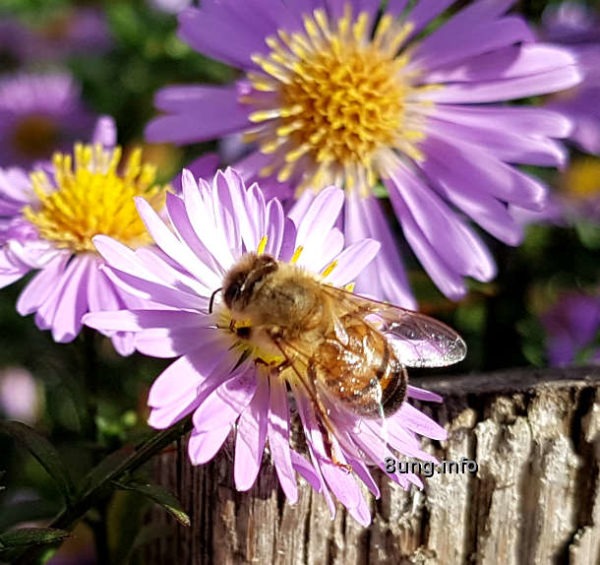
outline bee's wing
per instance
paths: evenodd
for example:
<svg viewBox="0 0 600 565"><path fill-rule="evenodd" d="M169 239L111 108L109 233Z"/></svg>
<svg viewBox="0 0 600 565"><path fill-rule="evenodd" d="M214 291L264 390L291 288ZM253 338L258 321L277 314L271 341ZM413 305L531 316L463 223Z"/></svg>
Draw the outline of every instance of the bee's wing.
<svg viewBox="0 0 600 565"><path fill-rule="evenodd" d="M406 367L442 367L456 363L465 358L467 349L465 342L455 331L443 323L425 315L395 306L356 295L348 291L323 284L324 289L332 298L336 315L340 318L346 316L357 317L369 322L372 326L385 335L398 360Z"/></svg>

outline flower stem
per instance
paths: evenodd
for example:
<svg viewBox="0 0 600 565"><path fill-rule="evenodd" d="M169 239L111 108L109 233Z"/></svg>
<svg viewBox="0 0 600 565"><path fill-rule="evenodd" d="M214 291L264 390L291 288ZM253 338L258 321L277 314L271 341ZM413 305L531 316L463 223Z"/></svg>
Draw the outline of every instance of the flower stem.
<svg viewBox="0 0 600 565"><path fill-rule="evenodd" d="M106 507L107 500L114 487L112 483L133 472L174 441L186 434L192 428L192 420L190 416L171 427L155 434L151 437L133 448L129 447L131 453L119 463L105 472L101 477L96 479L76 497L73 504L66 507L47 527L71 531L78 521L83 518L90 509ZM22 564L35 562L35 556L39 555L40 548L28 548L13 561L17 564ZM103 547L98 546L96 550L108 551L105 535L106 531L106 517L105 512L100 517L104 534L97 540L97 544L104 539Z"/></svg>

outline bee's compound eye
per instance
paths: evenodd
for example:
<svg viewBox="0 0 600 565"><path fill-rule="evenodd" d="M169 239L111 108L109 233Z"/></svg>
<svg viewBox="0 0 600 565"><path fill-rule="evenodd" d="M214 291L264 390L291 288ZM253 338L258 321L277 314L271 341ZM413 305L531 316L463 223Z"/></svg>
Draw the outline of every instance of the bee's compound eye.
<svg viewBox="0 0 600 565"><path fill-rule="evenodd" d="M241 339L245 339L246 340L250 338L251 334L251 327L246 326L237 327L235 332L237 337Z"/></svg>
<svg viewBox="0 0 600 565"><path fill-rule="evenodd" d="M224 289L223 293L223 297L224 301L228 308L231 308L233 303L239 299L241 295L245 279L245 276L239 276L228 284Z"/></svg>

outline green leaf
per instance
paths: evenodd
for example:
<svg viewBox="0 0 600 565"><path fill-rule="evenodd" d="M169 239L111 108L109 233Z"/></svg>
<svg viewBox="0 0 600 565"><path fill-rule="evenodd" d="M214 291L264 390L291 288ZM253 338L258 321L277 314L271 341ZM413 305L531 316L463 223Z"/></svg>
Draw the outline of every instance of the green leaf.
<svg viewBox="0 0 600 565"><path fill-rule="evenodd" d="M138 493L148 498L163 508L173 516L177 521L186 526L190 526L191 522L189 517L182 508L179 501L172 493L160 486L132 480L126 483L118 482L114 482L119 489L133 491Z"/></svg>
<svg viewBox="0 0 600 565"><path fill-rule="evenodd" d="M595 250L600 249L600 227L597 222L581 220L575 224L576 231L581 242L587 249Z"/></svg>
<svg viewBox="0 0 600 565"><path fill-rule="evenodd" d="M87 474L83 480L82 492L83 491L109 487L105 483L109 482L114 478L114 474L124 465L135 451L132 446L126 445L105 457L102 461Z"/></svg>
<svg viewBox="0 0 600 565"><path fill-rule="evenodd" d="M57 451L54 447L48 440L33 429L23 423L15 421L7 421L5 422L0 422L0 433L4 433L10 436L16 441L25 447L38 461L56 483L68 504L72 501L75 490L73 483Z"/></svg>
<svg viewBox="0 0 600 565"><path fill-rule="evenodd" d="M0 513L0 531L4 531L21 523L28 522L32 522L42 520L46 523L61 509L57 507L57 502L53 502L46 500L36 498L31 500L27 499L23 500L17 500L13 502L3 501L3 507Z"/></svg>
<svg viewBox="0 0 600 565"><path fill-rule="evenodd" d="M69 532L63 530L51 528L22 528L3 533L0 537L0 551L6 551L16 549L20 549L34 545L46 545L60 542L69 536Z"/></svg>

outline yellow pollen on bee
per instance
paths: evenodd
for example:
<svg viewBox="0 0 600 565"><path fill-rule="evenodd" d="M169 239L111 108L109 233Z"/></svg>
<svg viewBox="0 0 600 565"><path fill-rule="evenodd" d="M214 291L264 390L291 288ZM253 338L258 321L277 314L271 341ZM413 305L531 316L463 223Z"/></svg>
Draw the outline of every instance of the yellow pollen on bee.
<svg viewBox="0 0 600 565"><path fill-rule="evenodd" d="M417 105L427 113L428 102L414 102L414 92L422 86L413 86L416 71L407 69L410 59L409 54L400 51L413 30L413 25L384 14L373 27L368 12L353 13L352 4L346 3L342 17L335 21L322 8L303 16L303 30L292 34L280 30L265 40L271 52L251 57L260 69L246 75L258 96L245 96L240 102L254 106L248 117L255 126L254 134L261 151L272 158L259 173L265 176L275 175L282 182L296 177L301 190L307 187L320 188L326 183L341 182L349 191L356 188L364 194L366 185L384 173L386 160L380 158L381 153L392 150L418 160L424 158L417 146L426 137L422 119L414 109Z"/></svg>
<svg viewBox="0 0 600 565"><path fill-rule="evenodd" d="M39 200L37 204L26 207L23 211L25 218L35 226L42 238L53 243L57 248L68 249L74 252L96 252L92 239L97 234L108 235L130 246L135 247L150 242L150 237L136 210L134 196L146 197L156 211L163 208L168 187L155 184L156 171L154 166L142 163L140 149L133 150L121 171L121 148L107 149L99 145L75 144L74 158L69 154L57 153L53 156L54 176L53 180L46 172L38 171L31 174L32 187Z"/></svg>

